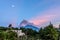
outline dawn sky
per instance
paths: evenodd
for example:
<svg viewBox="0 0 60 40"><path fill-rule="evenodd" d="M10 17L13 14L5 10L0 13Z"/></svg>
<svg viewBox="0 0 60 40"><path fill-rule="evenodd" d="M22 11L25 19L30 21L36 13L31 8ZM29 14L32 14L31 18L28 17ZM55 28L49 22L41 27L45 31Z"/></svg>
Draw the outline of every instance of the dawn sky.
<svg viewBox="0 0 60 40"><path fill-rule="evenodd" d="M32 23L36 24L34 25L42 26L48 24L50 21L57 27L58 24L60 24L60 0L0 0L0 25L3 26L9 26L7 25L11 23L15 26L19 25L22 20L25 19Z"/></svg>

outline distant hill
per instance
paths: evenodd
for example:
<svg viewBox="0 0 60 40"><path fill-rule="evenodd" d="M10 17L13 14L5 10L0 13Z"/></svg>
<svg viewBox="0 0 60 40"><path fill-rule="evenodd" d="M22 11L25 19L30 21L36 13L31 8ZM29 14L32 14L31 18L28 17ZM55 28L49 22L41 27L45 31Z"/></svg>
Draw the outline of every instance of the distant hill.
<svg viewBox="0 0 60 40"><path fill-rule="evenodd" d="M27 21L28 20L24 20L20 23L20 27L22 27L32 29L38 31L40 29L38 28L35 26L34 25L34 24Z"/></svg>
<svg viewBox="0 0 60 40"><path fill-rule="evenodd" d="M21 21L21 23L19 25L19 27L23 27L27 25L29 22L26 20L25 20Z"/></svg>
<svg viewBox="0 0 60 40"><path fill-rule="evenodd" d="M40 29L35 26L31 25L27 24L29 25L27 25L23 28L28 28L38 31Z"/></svg>

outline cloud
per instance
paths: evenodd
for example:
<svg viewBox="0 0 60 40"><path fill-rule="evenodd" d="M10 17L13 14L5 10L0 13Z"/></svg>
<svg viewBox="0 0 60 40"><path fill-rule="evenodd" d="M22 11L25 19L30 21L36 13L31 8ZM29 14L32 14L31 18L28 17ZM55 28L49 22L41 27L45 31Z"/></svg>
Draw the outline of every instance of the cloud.
<svg viewBox="0 0 60 40"><path fill-rule="evenodd" d="M40 26L49 22L52 21L54 25L59 19L60 21L59 16L60 18L60 7L59 6L55 6L53 9L53 7L46 10L40 13L34 17L33 16L31 20L30 18L30 22L34 23L36 25L40 25ZM57 25L57 24L56 23L56 25Z"/></svg>
<svg viewBox="0 0 60 40"><path fill-rule="evenodd" d="M30 22L34 23L36 25L42 25L42 24L47 22L54 18L56 16L54 15L44 15L42 16L38 16L31 19Z"/></svg>

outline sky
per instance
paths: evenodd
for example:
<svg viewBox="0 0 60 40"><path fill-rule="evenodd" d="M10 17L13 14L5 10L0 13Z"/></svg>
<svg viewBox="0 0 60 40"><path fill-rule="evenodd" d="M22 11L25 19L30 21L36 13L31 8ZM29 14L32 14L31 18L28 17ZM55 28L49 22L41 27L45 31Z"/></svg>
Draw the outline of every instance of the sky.
<svg viewBox="0 0 60 40"><path fill-rule="evenodd" d="M5 27L9 25L9 24L13 24L13 26L18 26L23 19L24 19L32 23L33 23L38 26L38 28L42 26L44 26L50 23L48 22L51 22L54 26L58 28L58 26L60 23L60 0L0 0L0 26L5 26Z"/></svg>

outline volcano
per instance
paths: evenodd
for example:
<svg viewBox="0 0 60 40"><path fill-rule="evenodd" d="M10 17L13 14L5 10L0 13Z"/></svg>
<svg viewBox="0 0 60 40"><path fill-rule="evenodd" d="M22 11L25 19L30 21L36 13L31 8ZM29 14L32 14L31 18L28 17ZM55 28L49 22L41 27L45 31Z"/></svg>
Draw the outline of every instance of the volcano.
<svg viewBox="0 0 60 40"><path fill-rule="evenodd" d="M34 25L34 24L27 21L28 20L24 20L20 23L20 27L22 27L32 29L38 31L40 29Z"/></svg>

